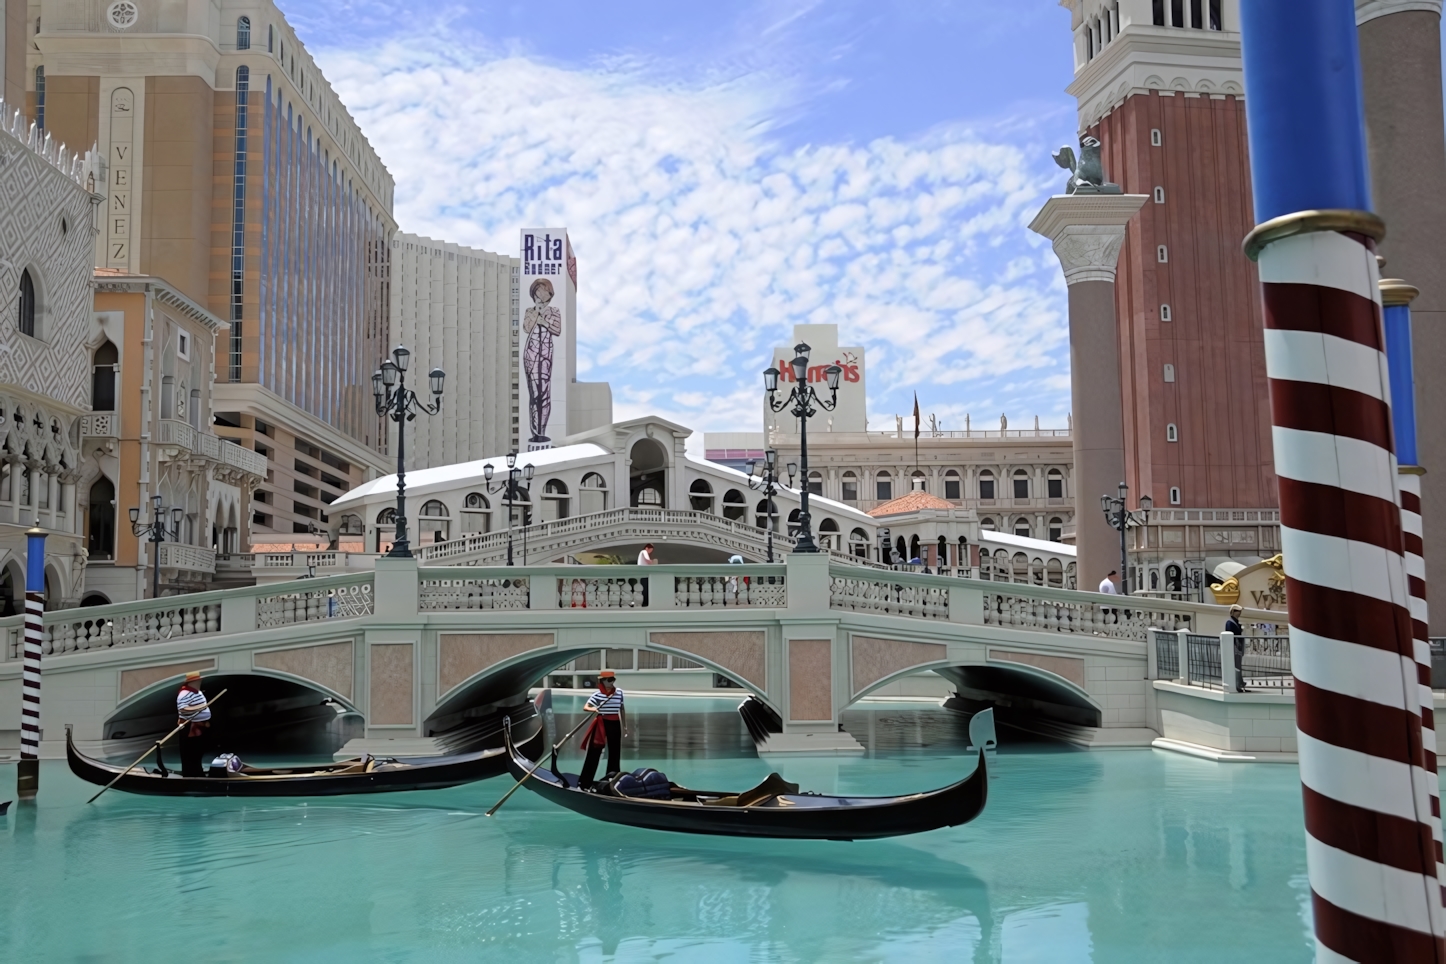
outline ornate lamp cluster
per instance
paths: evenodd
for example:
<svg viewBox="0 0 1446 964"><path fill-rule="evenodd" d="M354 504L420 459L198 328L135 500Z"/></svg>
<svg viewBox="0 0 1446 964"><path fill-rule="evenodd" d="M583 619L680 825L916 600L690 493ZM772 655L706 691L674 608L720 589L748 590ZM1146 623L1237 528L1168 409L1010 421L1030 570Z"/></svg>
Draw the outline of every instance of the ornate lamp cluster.
<svg viewBox="0 0 1446 964"><path fill-rule="evenodd" d="M163 498L159 493L151 496L151 522L142 524L139 520L141 511L140 507L131 507L128 512L133 534L140 537L144 537L153 544L153 577L152 598L158 598L160 565L159 554L159 545L166 540L179 541L181 523L186 511L183 507L177 506L167 509L163 508Z"/></svg>
<svg viewBox="0 0 1446 964"><path fill-rule="evenodd" d="M534 478L535 467L530 463L521 467L516 466L517 453L515 449L506 456L508 471L506 480L500 480L493 485L494 468L490 462L484 466L483 472L487 490L491 495L506 490L505 502L508 512L508 543L507 566L514 566L513 543L513 509L519 478L529 482Z"/></svg>
<svg viewBox="0 0 1446 964"><path fill-rule="evenodd" d="M398 346L373 375L372 382L376 414L380 417L389 418L397 423L397 498L394 539L388 557L411 558L406 526L405 505L405 443L404 422L414 420L419 412L434 416L440 412L445 375L441 369L434 369L428 374L433 401L431 405L421 402L415 392L407 388L405 381L411 354L404 346Z"/></svg>
<svg viewBox="0 0 1446 964"><path fill-rule="evenodd" d="M819 411L834 411L843 369L835 364L827 367L823 374L830 393L829 401L825 401L808 381L810 346L805 343L795 345L795 356L789 364L795 385L788 396L782 400L776 399L781 371L773 366L763 372L769 408L776 413L786 410L800 422L800 470L803 484L800 491L800 525L795 552L814 553L819 551L813 539L809 506L807 437L806 430L807 420Z"/></svg>
<svg viewBox="0 0 1446 964"><path fill-rule="evenodd" d="M760 473L756 460L749 460L746 465L749 489L763 491L767 501L767 562L774 563L773 546L773 521L777 513L774 497L778 489L777 460L777 451L769 447L765 452L764 464ZM788 483L786 487L792 488L796 464L789 461L787 465Z"/></svg>
<svg viewBox="0 0 1446 964"><path fill-rule="evenodd" d="M1130 595L1127 555L1126 534L1129 527L1147 525L1149 520L1149 514L1153 507L1153 498L1147 494L1140 496L1138 502L1138 511L1131 511L1127 509L1128 487L1126 483L1120 482L1118 488L1118 497L1103 494L1100 498L1100 504L1109 525L1120 533L1120 548L1121 554L1120 577L1122 594Z"/></svg>

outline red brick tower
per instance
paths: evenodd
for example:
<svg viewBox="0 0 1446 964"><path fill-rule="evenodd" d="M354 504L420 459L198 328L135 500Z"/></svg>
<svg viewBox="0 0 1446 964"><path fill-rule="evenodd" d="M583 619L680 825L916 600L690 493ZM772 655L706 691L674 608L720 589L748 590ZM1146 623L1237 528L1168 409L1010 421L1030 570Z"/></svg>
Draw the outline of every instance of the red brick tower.
<svg viewBox="0 0 1446 964"><path fill-rule="evenodd" d="M1072 13L1076 72L1068 91L1078 99L1080 131L1100 139L1106 174L1127 192L1152 198L1130 223L1119 263L1116 288L1127 481L1133 495L1151 494L1157 510L1131 558L1142 588L1197 593L1195 574L1210 582L1209 571L1226 558L1253 561L1279 552L1277 503L1258 276L1241 251L1241 241L1253 226L1237 0L1062 0ZM1081 507L1099 494L1080 492Z"/></svg>

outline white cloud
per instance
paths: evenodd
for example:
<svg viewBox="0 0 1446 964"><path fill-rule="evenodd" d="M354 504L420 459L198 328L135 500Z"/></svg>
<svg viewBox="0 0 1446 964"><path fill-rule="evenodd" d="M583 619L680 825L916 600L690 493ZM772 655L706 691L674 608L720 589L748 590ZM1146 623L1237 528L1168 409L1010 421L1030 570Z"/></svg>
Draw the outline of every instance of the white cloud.
<svg viewBox="0 0 1446 964"><path fill-rule="evenodd" d="M921 140L779 148L769 137L769 120L787 107L788 91L761 78L709 87L669 85L625 65L573 70L514 56L486 57L434 37L362 51L322 51L318 58L397 180L396 218L403 229L511 254L521 225L567 225L579 260L580 366L589 378L612 382L619 416L654 411L703 430L760 427L759 374L771 345L786 342L793 322L837 322L846 343L863 343L870 352L870 400L878 427L918 389L925 412L1006 411L1021 423L1038 413L1061 424L1068 407L1066 325L1057 265L1023 228L1055 180L1044 154L961 130L941 130Z"/></svg>

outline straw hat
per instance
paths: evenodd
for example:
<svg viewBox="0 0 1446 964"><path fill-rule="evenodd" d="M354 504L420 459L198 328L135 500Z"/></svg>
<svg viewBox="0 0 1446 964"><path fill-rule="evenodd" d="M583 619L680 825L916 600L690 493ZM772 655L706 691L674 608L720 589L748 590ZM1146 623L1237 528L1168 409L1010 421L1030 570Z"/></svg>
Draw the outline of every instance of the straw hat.
<svg viewBox="0 0 1446 964"><path fill-rule="evenodd" d="M185 679L187 682L198 681L202 678L202 674L198 671L190 671L186 674Z"/></svg>
<svg viewBox="0 0 1446 964"><path fill-rule="evenodd" d="M599 680L615 680L616 676L615 672L610 670L603 670L598 675Z"/></svg>
<svg viewBox="0 0 1446 964"><path fill-rule="evenodd" d="M1234 604L1229 608L1231 613L1239 612L1243 612L1243 607L1238 604Z"/></svg>

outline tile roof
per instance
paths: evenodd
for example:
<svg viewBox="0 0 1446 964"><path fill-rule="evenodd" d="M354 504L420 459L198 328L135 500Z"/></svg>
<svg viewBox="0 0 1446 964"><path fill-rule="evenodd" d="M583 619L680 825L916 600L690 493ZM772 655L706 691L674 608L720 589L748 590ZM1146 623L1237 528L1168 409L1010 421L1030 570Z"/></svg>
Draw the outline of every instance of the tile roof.
<svg viewBox="0 0 1446 964"><path fill-rule="evenodd" d="M881 504L868 511L868 515L875 517L894 515L927 509L948 510L956 508L953 503L923 491L913 491L903 496Z"/></svg>

